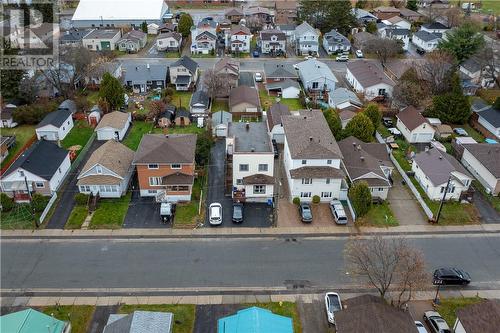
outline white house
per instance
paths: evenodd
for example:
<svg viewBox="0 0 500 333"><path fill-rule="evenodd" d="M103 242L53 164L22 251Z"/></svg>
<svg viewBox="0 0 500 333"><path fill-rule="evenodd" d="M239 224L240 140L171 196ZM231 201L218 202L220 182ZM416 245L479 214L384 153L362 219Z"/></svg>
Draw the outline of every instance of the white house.
<svg viewBox="0 0 500 333"><path fill-rule="evenodd" d="M249 28L241 25L237 25L230 29L230 49L232 53L239 53L237 52L246 53L250 53L250 46L252 38L252 35Z"/></svg>
<svg viewBox="0 0 500 333"><path fill-rule="evenodd" d="M217 23L213 20L207 20L205 19L200 21L196 26L191 28L191 40L192 38L191 47L191 53L196 54L208 54L216 48L217 35L216 31L217 27Z"/></svg>
<svg viewBox="0 0 500 333"><path fill-rule="evenodd" d="M435 132L434 126L430 125L426 118L421 115L421 111L412 106L408 106L400 111L397 115L397 120L396 127L400 130L402 134L408 142L413 143L428 143L433 140Z"/></svg>
<svg viewBox="0 0 500 333"><path fill-rule="evenodd" d="M247 123L239 122L231 122L228 127L228 134L226 140L226 151L232 158L232 185L233 189L232 194L233 200L237 200L249 202L268 202L273 199L275 180L273 176L274 168L274 157L273 148L267 132L267 128L265 122L251 122Z"/></svg>
<svg viewBox="0 0 500 333"><path fill-rule="evenodd" d="M131 113L127 112L115 111L104 115L101 120L95 128L95 132L97 132L97 140L103 141L104 140L115 140L122 141L131 123Z"/></svg>
<svg viewBox="0 0 500 333"><path fill-rule="evenodd" d="M285 79L284 81L275 82L266 84L266 89L270 92L275 91L277 94L279 96L286 99L294 99L299 98L301 90L299 82L289 79Z"/></svg>
<svg viewBox="0 0 500 333"><path fill-rule="evenodd" d="M465 168L452 156L435 148L427 149L423 152L417 153L413 159L412 170L415 174L416 179L428 197L432 200L458 200L463 192L467 191L473 179ZM446 186L450 178L449 185L445 195Z"/></svg>
<svg viewBox="0 0 500 333"><path fill-rule="evenodd" d="M147 34L150 35L158 35L160 26L158 26L160 25L155 23L151 23L147 25Z"/></svg>
<svg viewBox="0 0 500 333"><path fill-rule="evenodd" d="M50 141L54 141L63 140L73 127L74 125L72 115L72 111L68 109L58 109L58 110L51 112L45 116L43 120L38 124L35 130L38 140L44 139Z"/></svg>
<svg viewBox="0 0 500 333"><path fill-rule="evenodd" d="M336 89L331 93L329 95L329 99L328 103L331 107L336 109L340 111L348 110L352 111L356 111L360 109L363 105L363 104L358 97L354 92L348 89L342 87Z"/></svg>
<svg viewBox="0 0 500 333"><path fill-rule="evenodd" d="M296 27L295 31L296 51L298 55L318 54L319 50L319 35L317 31L309 24L307 22L303 22L303 23Z"/></svg>
<svg viewBox="0 0 500 333"><path fill-rule="evenodd" d="M95 29L85 36L82 40L82 45L90 50L96 51L115 50L117 49L117 44L121 37L121 30L117 29Z"/></svg>
<svg viewBox="0 0 500 333"><path fill-rule="evenodd" d="M176 32L168 32L164 33L161 33L157 38L155 43L157 50L162 51L179 51L181 47L182 41L182 36L180 33Z"/></svg>
<svg viewBox="0 0 500 333"><path fill-rule="evenodd" d="M170 83L175 85L177 91L186 91L192 89L196 84L198 80L199 66L197 62L186 56L182 56L180 59L170 65L169 70L169 75Z"/></svg>
<svg viewBox="0 0 500 333"><path fill-rule="evenodd" d="M266 115L266 119L268 127L269 134L272 140L274 140L278 143L284 143L284 130L282 121L282 117L285 116L291 115L289 107L279 102L273 104L269 110Z"/></svg>
<svg viewBox="0 0 500 333"><path fill-rule="evenodd" d="M335 90L336 84L338 81L337 79L330 69L326 64L315 59L310 59L300 63L296 65L298 69L300 79L304 88L306 93L323 92L323 91L330 92Z"/></svg>
<svg viewBox="0 0 500 333"><path fill-rule="evenodd" d="M2 191L12 198L17 202L29 202L30 198L30 194L37 193L41 194L45 196L50 196L58 190L69 171L71 164L68 151L60 147L56 144L45 140L41 140L36 142L18 157L6 171L2 174L2 178L0 182Z"/></svg>
<svg viewBox="0 0 500 333"><path fill-rule="evenodd" d="M114 140L109 140L93 152L79 174L77 184L80 193L99 195L100 197L109 198L118 198L125 194L127 190L134 168L132 164L134 156L134 151L120 143Z"/></svg>
<svg viewBox="0 0 500 333"><path fill-rule="evenodd" d="M461 160L462 163L473 176L485 187L486 191L497 197L500 192L500 149L494 145L486 143L478 143L474 144L463 144L462 146L464 149Z"/></svg>
<svg viewBox="0 0 500 333"><path fill-rule="evenodd" d="M389 78L378 64L364 60L347 63L346 79L356 92L364 94L365 99L370 100L380 97L391 97L395 83Z"/></svg>
<svg viewBox="0 0 500 333"><path fill-rule="evenodd" d="M480 109L476 113L478 117L478 123L495 136L495 137L500 139L500 110L496 109L492 106L488 106L488 107Z"/></svg>
<svg viewBox="0 0 500 333"><path fill-rule="evenodd" d="M324 34L323 39L323 47L328 54L332 54L340 52L349 52L351 48L351 44L348 38L344 36L334 29L329 32Z"/></svg>
<svg viewBox="0 0 500 333"><path fill-rule="evenodd" d="M347 185L344 180L345 176L341 169L342 154L321 111L317 110L295 112L291 115L282 117L285 136L283 157L285 170L290 192L290 200L297 198L308 203L315 196L319 197L321 202L328 202L333 199L347 200Z"/></svg>
<svg viewBox="0 0 500 333"><path fill-rule="evenodd" d="M426 52L430 52L434 51L437 47L441 39L441 35L428 32L428 31L421 30L413 34L412 39L412 43L417 47L421 49Z"/></svg>
<svg viewBox="0 0 500 333"><path fill-rule="evenodd" d="M431 22L433 23L428 23L421 26L421 31L425 31L431 33L438 34L442 34L446 33L449 29L448 27L443 24L439 22Z"/></svg>
<svg viewBox="0 0 500 333"><path fill-rule="evenodd" d="M393 17L380 21L385 24L385 25L397 27L403 29L407 29L408 31L411 27L411 23L399 16L393 16Z"/></svg>
<svg viewBox="0 0 500 333"><path fill-rule="evenodd" d="M382 37L384 38L388 38L401 41L403 50L408 52L410 40L410 30L408 29L399 28L395 26L389 26L384 29L382 33Z"/></svg>
<svg viewBox="0 0 500 333"><path fill-rule="evenodd" d="M208 117L208 116L210 109L210 98L206 92L202 90L198 90L191 96L190 105L190 112L192 116L201 117Z"/></svg>
<svg viewBox="0 0 500 333"><path fill-rule="evenodd" d="M274 29L270 29L268 30L264 30L260 31L260 34L258 43L261 48L261 52L264 54L276 54L282 52L286 54L286 45L287 37L284 31Z"/></svg>

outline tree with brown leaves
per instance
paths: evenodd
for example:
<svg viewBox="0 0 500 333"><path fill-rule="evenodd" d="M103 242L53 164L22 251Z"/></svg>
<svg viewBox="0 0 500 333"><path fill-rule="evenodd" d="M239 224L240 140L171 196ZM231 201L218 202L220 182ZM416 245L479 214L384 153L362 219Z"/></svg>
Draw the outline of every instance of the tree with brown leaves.
<svg viewBox="0 0 500 333"><path fill-rule="evenodd" d="M453 56L446 51L442 50L437 50L426 54L424 61L419 62L417 66L417 71L421 79L422 79L428 83L431 94L434 95L448 91L450 87L450 82L451 76L455 70L455 64Z"/></svg>
<svg viewBox="0 0 500 333"><path fill-rule="evenodd" d="M225 79L224 75L218 73L212 69L208 69L203 76L203 84L207 91L207 93L213 101L215 97L223 95L228 95L228 94L230 88L229 81Z"/></svg>
<svg viewBox="0 0 500 333"><path fill-rule="evenodd" d="M154 121L156 121L161 114L165 109L166 106L164 102L160 100L156 101L152 101L149 106L149 111L147 115L147 120Z"/></svg>

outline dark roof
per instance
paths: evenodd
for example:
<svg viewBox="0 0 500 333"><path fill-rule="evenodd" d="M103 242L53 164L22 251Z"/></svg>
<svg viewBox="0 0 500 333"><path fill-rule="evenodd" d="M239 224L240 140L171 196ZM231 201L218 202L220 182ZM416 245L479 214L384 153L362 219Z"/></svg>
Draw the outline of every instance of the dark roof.
<svg viewBox="0 0 500 333"><path fill-rule="evenodd" d="M247 153L251 152L262 153L273 153L266 125L264 122L251 122L247 123L239 122L231 122L228 126L228 137L234 138L234 152L238 152Z"/></svg>
<svg viewBox="0 0 500 333"><path fill-rule="evenodd" d="M260 101L257 89L245 86L240 86L235 88L231 89L229 99L229 107L233 108L232 107L241 103L248 103L260 108Z"/></svg>
<svg viewBox="0 0 500 333"><path fill-rule="evenodd" d="M72 100L68 99L64 101L59 105L58 110L69 110L73 113L75 113L77 111L77 107L75 102Z"/></svg>
<svg viewBox="0 0 500 333"><path fill-rule="evenodd" d="M39 128L48 125L52 125L58 128L72 115L72 111L68 109L63 109L59 110L58 108L58 110L48 113L44 118L37 126L37 128Z"/></svg>
<svg viewBox="0 0 500 333"><path fill-rule="evenodd" d="M262 184L266 184L271 185L275 183L275 179L272 177L267 175L261 174L254 174L254 175L243 177L243 184L245 185Z"/></svg>
<svg viewBox="0 0 500 333"><path fill-rule="evenodd" d="M204 90L199 90L192 94L190 105L191 106L193 106L195 104L203 104L203 105L208 107L209 103L209 97L206 92L202 91Z"/></svg>
<svg viewBox="0 0 500 333"><path fill-rule="evenodd" d="M443 24L439 22L435 21L435 22L425 24L421 27L423 27L430 30L436 30L449 29L448 27Z"/></svg>
<svg viewBox="0 0 500 333"><path fill-rule="evenodd" d="M487 299L479 303L467 306L463 308L459 308L456 312L457 317L467 333L497 333L500 327L500 301L498 300Z"/></svg>
<svg viewBox="0 0 500 333"><path fill-rule="evenodd" d="M182 56L181 58L172 64L171 63L170 67L183 66L189 70L192 74L194 74L198 68L198 63L197 63L189 57L185 56Z"/></svg>
<svg viewBox="0 0 500 333"><path fill-rule="evenodd" d="M289 115L290 115L290 111L288 106L278 102L272 105L267 114L267 121L269 129L271 131L273 127L282 123L282 116Z"/></svg>
<svg viewBox="0 0 500 333"><path fill-rule="evenodd" d="M296 88L300 91L300 85L297 81L289 79L285 79L284 81L280 81L266 84L267 89L270 90L274 90L278 89L281 90L291 87L295 87Z"/></svg>
<svg viewBox="0 0 500 333"><path fill-rule="evenodd" d="M215 34L214 34L209 31L204 31L202 32L197 35L196 34L195 40L198 40L199 38L204 36L210 39L215 40L217 38Z"/></svg>
<svg viewBox="0 0 500 333"><path fill-rule="evenodd" d="M83 38L85 36L93 30L91 29L70 29L61 34L59 37L60 42L69 42L67 43L74 42L80 42Z"/></svg>
<svg viewBox="0 0 500 333"><path fill-rule="evenodd" d="M422 110L418 110L413 106L408 106L400 111L397 115L397 118L411 131L418 127L419 126L424 123L428 123L428 122L421 114Z"/></svg>
<svg viewBox="0 0 500 333"><path fill-rule="evenodd" d="M193 134L161 135L147 134L142 137L140 144L135 154L133 164L137 164L158 163L162 164L181 163L194 163L196 142L197 136Z"/></svg>
<svg viewBox="0 0 500 333"><path fill-rule="evenodd" d="M369 62L365 60L360 60L362 61L348 62L347 67L352 74L361 85L365 88L367 88L380 83L384 83L391 86L395 86L395 83L387 77L382 68L373 62Z"/></svg>
<svg viewBox="0 0 500 333"><path fill-rule="evenodd" d="M238 16L238 15L242 16L244 14L242 9L241 9L237 7L233 7L226 10L225 15L228 16Z"/></svg>
<svg viewBox="0 0 500 333"><path fill-rule="evenodd" d="M124 82L131 81L134 83L151 81L166 80L168 68L166 65L158 64L141 64L128 62L123 64L124 68L123 67L124 73L123 80Z"/></svg>
<svg viewBox="0 0 500 333"><path fill-rule="evenodd" d="M496 178L500 178L500 149L498 144L494 144L494 145L486 143L477 143L475 144L464 144L463 147L471 154Z"/></svg>
<svg viewBox="0 0 500 333"><path fill-rule="evenodd" d="M292 179L311 178L321 179L324 178L344 178L344 173L339 169L327 166L306 166L290 170L290 175Z"/></svg>
<svg viewBox="0 0 500 333"><path fill-rule="evenodd" d="M413 34L414 37L417 37L422 40L426 42L440 38L440 36L438 36L438 34L431 33L426 31L421 30Z"/></svg>
<svg viewBox="0 0 500 333"><path fill-rule="evenodd" d="M431 148L426 151L421 152L415 155L414 161L434 186L437 186L446 183L452 172L458 172L467 176L471 177L468 171L452 156L435 148Z"/></svg>
<svg viewBox="0 0 500 333"><path fill-rule="evenodd" d="M190 175L179 172L172 174L163 177L162 180L162 184L165 185L182 185L187 184L191 185L193 183L194 177L193 175Z"/></svg>
<svg viewBox="0 0 500 333"><path fill-rule="evenodd" d="M284 31L294 31L297 25L295 24L282 24L277 26L279 30Z"/></svg>
<svg viewBox="0 0 500 333"><path fill-rule="evenodd" d="M263 30L260 32L260 36L261 40L267 40L267 41L271 40L272 35L273 36L276 36L277 40L280 41L285 41L286 39L286 35L283 31L275 29L271 29L267 30Z"/></svg>
<svg viewBox="0 0 500 333"><path fill-rule="evenodd" d="M498 110L493 107L489 107L489 108L479 112L478 113L479 116L484 119L493 126L493 127L498 128L500 127L500 110Z"/></svg>
<svg viewBox="0 0 500 333"><path fill-rule="evenodd" d="M481 70L481 66L479 62L474 58L469 58L464 62L460 65L467 70L472 73L474 73Z"/></svg>
<svg viewBox="0 0 500 333"><path fill-rule="evenodd" d="M363 295L344 301L345 309L335 313L336 328L338 332L347 333L377 333L381 332L388 333L417 333L417 329L412 318L408 312L399 309L386 303L379 297L368 295Z"/></svg>
<svg viewBox="0 0 500 333"><path fill-rule="evenodd" d="M400 15L403 17L410 17L415 16L422 17L423 15L415 11L402 7L404 8L400 8Z"/></svg>
<svg viewBox="0 0 500 333"><path fill-rule="evenodd" d="M61 165L69 153L66 149L61 148L56 144L45 140L41 140L36 142L18 157L5 173L4 177L15 171L19 168L21 168L49 181Z"/></svg>
<svg viewBox="0 0 500 333"><path fill-rule="evenodd" d="M238 33L241 32L247 35L250 35L251 33L250 29L248 27L241 25L237 25L233 27L232 27L230 31L230 34L233 35Z"/></svg>
<svg viewBox="0 0 500 333"><path fill-rule="evenodd" d="M472 100L471 105L472 111L477 112L483 111L484 110L490 107L490 103L489 105L486 101L479 97L473 97Z"/></svg>
<svg viewBox="0 0 500 333"><path fill-rule="evenodd" d="M264 70L266 78L288 78L297 79L298 77L296 70L294 69L292 64L282 63L264 63Z"/></svg>
<svg viewBox="0 0 500 333"><path fill-rule="evenodd" d="M176 78L174 83L183 85L182 84L186 85L190 82L191 78L191 76L185 75L178 75Z"/></svg>
<svg viewBox="0 0 500 333"><path fill-rule="evenodd" d="M12 119L12 115L14 111L16 109L15 105L14 107L2 107L0 113L0 119L7 120Z"/></svg>
<svg viewBox="0 0 500 333"><path fill-rule="evenodd" d="M392 27L393 28L389 27L386 31L386 32L388 35L389 36L409 36L410 32L410 30L408 29Z"/></svg>

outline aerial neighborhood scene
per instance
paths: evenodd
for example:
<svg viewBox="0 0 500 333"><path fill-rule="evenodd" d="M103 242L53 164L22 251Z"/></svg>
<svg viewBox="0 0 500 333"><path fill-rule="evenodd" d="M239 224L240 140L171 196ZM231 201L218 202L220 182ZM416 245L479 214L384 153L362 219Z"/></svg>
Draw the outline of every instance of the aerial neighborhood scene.
<svg viewBox="0 0 500 333"><path fill-rule="evenodd" d="M0 332L5 333L408 333L500 333L500 21L500 0L50 0L2 2L0 20L2 34L0 119Z"/></svg>

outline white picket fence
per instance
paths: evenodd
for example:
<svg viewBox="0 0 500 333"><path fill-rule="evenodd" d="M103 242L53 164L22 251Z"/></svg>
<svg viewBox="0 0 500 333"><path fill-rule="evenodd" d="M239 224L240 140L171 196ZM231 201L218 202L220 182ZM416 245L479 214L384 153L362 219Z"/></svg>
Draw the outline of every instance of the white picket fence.
<svg viewBox="0 0 500 333"><path fill-rule="evenodd" d="M39 219L40 224L42 224L46 216L57 198L57 193L55 192L53 192L53 194L46 206L41 215Z"/></svg>

